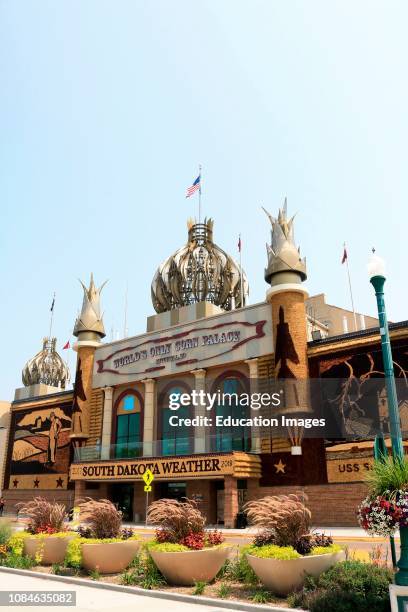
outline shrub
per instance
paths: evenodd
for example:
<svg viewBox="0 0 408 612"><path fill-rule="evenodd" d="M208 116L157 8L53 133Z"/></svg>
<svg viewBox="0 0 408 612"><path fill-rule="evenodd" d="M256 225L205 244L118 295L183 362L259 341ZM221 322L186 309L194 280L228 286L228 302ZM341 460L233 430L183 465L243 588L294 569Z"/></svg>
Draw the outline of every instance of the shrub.
<svg viewBox="0 0 408 612"><path fill-rule="evenodd" d="M90 527L86 525L79 525L77 529L77 532L80 537L85 538L91 538L92 536L92 532Z"/></svg>
<svg viewBox="0 0 408 612"><path fill-rule="evenodd" d="M310 528L311 512L304 504L300 495L291 494L287 496L285 495L269 496L253 501L248 502L244 507L250 523L273 532L275 537L275 544L279 546L294 546L299 539L303 536L309 534Z"/></svg>
<svg viewBox="0 0 408 612"><path fill-rule="evenodd" d="M218 597L223 599L229 597L229 596L231 593L231 589L230 585L223 583L222 582L217 591L217 595Z"/></svg>
<svg viewBox="0 0 408 612"><path fill-rule="evenodd" d="M147 543L148 550L152 550L160 552L185 552L189 550L188 547L182 544L172 543L168 542L160 543L153 541Z"/></svg>
<svg viewBox="0 0 408 612"><path fill-rule="evenodd" d="M186 536L184 537L181 543L186 546L190 549L195 550L203 550L205 542L204 539L204 532L200 532L196 533L191 532Z"/></svg>
<svg viewBox="0 0 408 612"><path fill-rule="evenodd" d="M1 559L1 566L6 567L22 569L30 569L35 566L36 563L33 558L24 555L16 554L11 552Z"/></svg>
<svg viewBox="0 0 408 612"><path fill-rule="evenodd" d="M3 522L1 523L0 524L0 545L6 545L9 540L12 534L12 528L9 522Z"/></svg>
<svg viewBox="0 0 408 612"><path fill-rule="evenodd" d="M251 555L256 556L262 558L270 558L282 560L287 560L299 558L301 556L293 547L289 546L265 545L267 546L257 547L253 546L249 548L247 552Z"/></svg>
<svg viewBox="0 0 408 612"><path fill-rule="evenodd" d="M268 603L271 599L271 593L265 589L259 588L254 591L253 594L251 598L254 603L263 604L264 604Z"/></svg>
<svg viewBox="0 0 408 612"><path fill-rule="evenodd" d="M100 580L101 576L98 566L97 568L89 571L89 575L92 580L96 581Z"/></svg>
<svg viewBox="0 0 408 612"><path fill-rule="evenodd" d="M69 541L67 546L65 559L64 561L64 565L71 568L76 569L80 569L82 565L82 559L81 540L78 536L78 538L74 538Z"/></svg>
<svg viewBox="0 0 408 612"><path fill-rule="evenodd" d="M207 585L207 583L203 581L200 581L196 582L194 587L193 594L194 595L198 596L203 594Z"/></svg>
<svg viewBox="0 0 408 612"><path fill-rule="evenodd" d="M271 530L267 529L264 529L256 534L253 540L253 544L256 546L263 546L269 544L274 544L276 543L275 532Z"/></svg>
<svg viewBox="0 0 408 612"><path fill-rule="evenodd" d="M170 542L180 543L191 533L195 534L204 532L205 518L198 509L196 502L187 499L185 502L169 499L162 499L152 503L148 509L147 518L147 522L154 525L158 525L168 537Z"/></svg>
<svg viewBox="0 0 408 612"><path fill-rule="evenodd" d="M31 535L27 532L20 531L18 532L14 532L8 542L8 547L12 555L23 556L24 542L25 538Z"/></svg>
<svg viewBox="0 0 408 612"><path fill-rule="evenodd" d="M244 583L246 585L254 586L258 584L259 580L255 573L250 566L248 562L245 554L251 547L249 544L241 548L240 552L235 561L227 560L226 561L218 573L216 578L221 579Z"/></svg>
<svg viewBox="0 0 408 612"><path fill-rule="evenodd" d="M341 552L342 548L339 545L333 544L329 546L316 546L312 548L311 554L314 555L331 554Z"/></svg>
<svg viewBox="0 0 408 612"><path fill-rule="evenodd" d="M175 543L175 538L173 534L172 534L168 531L164 529L157 529L155 532L155 538L158 542L162 543L167 542L171 543Z"/></svg>
<svg viewBox="0 0 408 612"><path fill-rule="evenodd" d="M135 530L131 528L122 528L120 534L122 539L125 540L132 538L134 539L134 536L137 535Z"/></svg>
<svg viewBox="0 0 408 612"><path fill-rule="evenodd" d="M357 612L389 612L389 584L392 580L392 573L390 569L381 568L357 561L347 561L337 564L324 573L317 579L308 579L303 590L291 596L287 602L292 606L310 610L310 612Z"/></svg>
<svg viewBox="0 0 408 612"><path fill-rule="evenodd" d="M99 539L111 538L115 538L119 537L121 532L122 514L114 505L110 500L102 499L97 501L90 498L86 498L79 503L79 506L81 519L86 521L91 531L92 536Z"/></svg>
<svg viewBox="0 0 408 612"><path fill-rule="evenodd" d="M210 531L205 534L205 545L208 546L217 546L221 544L225 541L225 538L221 531L216 530L212 530L214 531Z"/></svg>
<svg viewBox="0 0 408 612"><path fill-rule="evenodd" d="M28 516L29 520L27 531L33 534L42 533L51 533L63 531L63 526L66 515L65 506L54 502L50 502L44 498L37 497L28 502L22 502L15 505L19 510L19 514L24 514Z"/></svg>
<svg viewBox="0 0 408 612"><path fill-rule="evenodd" d="M294 546L295 550L301 555L307 555L311 553L314 545L313 537L310 533L309 535L301 536L296 542Z"/></svg>
<svg viewBox="0 0 408 612"><path fill-rule="evenodd" d="M316 547L322 547L329 546L333 545L333 539L331 536L327 536L323 533L321 533L315 532L317 533L313 533L313 545Z"/></svg>

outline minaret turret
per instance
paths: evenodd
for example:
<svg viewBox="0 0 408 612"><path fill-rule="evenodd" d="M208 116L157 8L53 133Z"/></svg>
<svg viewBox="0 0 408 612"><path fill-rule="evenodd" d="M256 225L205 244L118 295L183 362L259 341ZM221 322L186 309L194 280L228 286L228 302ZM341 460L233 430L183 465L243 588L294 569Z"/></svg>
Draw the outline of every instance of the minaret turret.
<svg viewBox="0 0 408 612"><path fill-rule="evenodd" d="M71 438L76 447L82 445L89 436L90 406L92 391L92 381L95 349L100 345L105 333L100 304L100 294L106 282L98 289L95 285L92 273L88 287L80 280L84 292L82 308L80 313L76 320L73 333L78 339L73 348L78 352L75 381Z"/></svg>
<svg viewBox="0 0 408 612"><path fill-rule="evenodd" d="M275 374L277 378L289 378L304 379L308 378L307 338L305 300L307 293L302 284L307 277L306 270L306 260L301 258L294 237L294 217L287 218L287 202L285 197L284 207L279 210L277 219L264 209L271 222L271 245L267 244L268 263L265 272L265 279L270 285L267 294L267 301L272 305L272 318L274 330L275 356Z"/></svg>

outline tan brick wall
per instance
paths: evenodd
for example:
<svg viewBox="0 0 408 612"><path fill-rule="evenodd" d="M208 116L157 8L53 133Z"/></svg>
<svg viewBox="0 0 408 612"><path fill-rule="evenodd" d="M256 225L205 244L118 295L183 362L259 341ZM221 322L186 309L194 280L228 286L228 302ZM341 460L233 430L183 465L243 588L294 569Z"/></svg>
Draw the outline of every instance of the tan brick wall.
<svg viewBox="0 0 408 612"><path fill-rule="evenodd" d="M345 483L339 484L313 485L302 487L293 486L289 487L257 487L253 484L248 491L248 499L257 499L269 495L285 495L302 491L308 498L306 504L312 513L312 524L316 526L350 526L354 527L358 526L356 514L357 508L368 492L365 483Z"/></svg>
<svg viewBox="0 0 408 612"><path fill-rule="evenodd" d="M74 490L68 490L61 491L51 490L41 490L40 492L36 490L17 490L9 489L3 491L3 496L5 500L5 506L4 511L6 515L10 514L15 515L17 512L16 504L22 502L27 502L40 495L50 501L53 501L64 504L68 510L73 506L74 498Z"/></svg>
<svg viewBox="0 0 408 612"><path fill-rule="evenodd" d="M83 346L78 349L78 359L80 360L80 364L82 376L82 382L83 390L86 398L84 401L78 396L77 401L81 411L82 432L74 431L74 433L89 433L91 410L91 402L93 393L92 384L92 379L94 359L95 347Z"/></svg>
<svg viewBox="0 0 408 612"><path fill-rule="evenodd" d="M237 479L232 476L225 476L225 490L224 523L225 527L233 528L235 525L235 518L238 511L238 498Z"/></svg>
<svg viewBox="0 0 408 612"><path fill-rule="evenodd" d="M144 491L144 482L138 482L134 484L133 507L133 513L139 515L141 521L143 522L145 521L146 507L146 494ZM154 497L154 493L149 495L149 504L153 501Z"/></svg>
<svg viewBox="0 0 408 612"><path fill-rule="evenodd" d="M102 389L94 389L91 396L90 403L89 428L89 437L86 442L86 446L94 446L101 440L102 434L103 410L104 398Z"/></svg>
<svg viewBox="0 0 408 612"><path fill-rule="evenodd" d="M200 495L203 499L198 502L198 509L206 516L207 524L216 524L216 493L215 488L210 480L202 481L197 480L187 481L187 497L193 500L195 495Z"/></svg>
<svg viewBox="0 0 408 612"><path fill-rule="evenodd" d="M284 320L289 326L289 331L291 335L295 349L299 358L299 363L297 364L290 362L288 364L295 377L299 379L306 379L308 375L307 338L306 313L305 306L305 297L303 293L291 291L276 294L272 294L270 299L272 310L272 318L274 333L274 341L276 347L276 340L277 336L276 331L279 320L279 310L282 305L284 312Z"/></svg>

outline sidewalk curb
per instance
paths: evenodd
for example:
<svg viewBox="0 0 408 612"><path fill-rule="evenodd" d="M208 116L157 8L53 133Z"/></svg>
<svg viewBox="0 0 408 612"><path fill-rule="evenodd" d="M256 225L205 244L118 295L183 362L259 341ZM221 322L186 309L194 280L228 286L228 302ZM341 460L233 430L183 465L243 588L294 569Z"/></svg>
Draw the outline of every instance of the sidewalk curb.
<svg viewBox="0 0 408 612"><path fill-rule="evenodd" d="M244 612L260 611L279 612L288 612L288 608L258 604L249 604L240 602L233 600L221 600L213 598L203 597L162 591L150 590L146 590L139 587L133 587L93 581L87 579L68 576L61 576L28 570L17 569L0 566L0 572L51 580L57 582L121 592L160 599L176 601L183 603L198 604L209 606L213 608L240 610ZM306 612L298 608L296 612Z"/></svg>

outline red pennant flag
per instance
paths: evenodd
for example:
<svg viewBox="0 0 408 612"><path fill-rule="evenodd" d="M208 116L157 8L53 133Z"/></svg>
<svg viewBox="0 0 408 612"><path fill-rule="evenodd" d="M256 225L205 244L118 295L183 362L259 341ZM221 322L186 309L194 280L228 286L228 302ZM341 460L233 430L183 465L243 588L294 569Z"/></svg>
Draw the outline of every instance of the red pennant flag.
<svg viewBox="0 0 408 612"><path fill-rule="evenodd" d="M241 245L242 245L241 241L241 237L239 234L238 247L238 251L241 252Z"/></svg>
<svg viewBox="0 0 408 612"><path fill-rule="evenodd" d="M68 340L66 344L63 346L63 350L68 349L70 349L70 341Z"/></svg>
<svg viewBox="0 0 408 612"><path fill-rule="evenodd" d="M341 263L344 264L346 261L348 257L347 251L345 247L344 246L344 250L342 259Z"/></svg>

